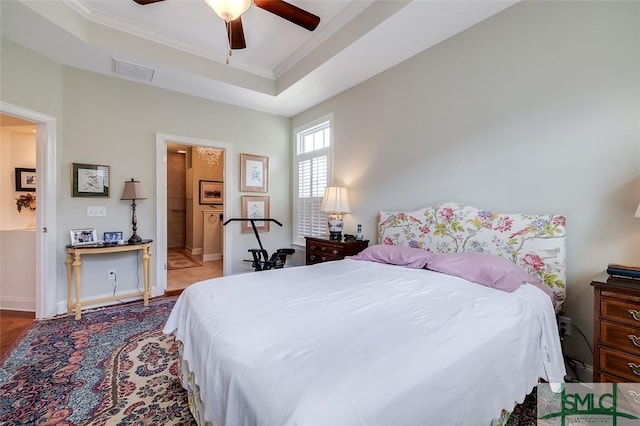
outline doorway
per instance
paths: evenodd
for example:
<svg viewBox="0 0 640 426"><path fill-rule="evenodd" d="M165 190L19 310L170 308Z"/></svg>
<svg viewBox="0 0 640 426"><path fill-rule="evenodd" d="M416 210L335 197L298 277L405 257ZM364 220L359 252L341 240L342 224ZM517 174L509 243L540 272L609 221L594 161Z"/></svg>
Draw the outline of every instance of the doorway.
<svg viewBox="0 0 640 426"><path fill-rule="evenodd" d="M224 179L224 150L217 148L186 145L171 142L167 144L167 288L165 294L177 294L191 284L204 280L223 276L222 224L224 215L224 207L222 197L222 186ZM214 202L207 198L207 194L211 194Z"/></svg>
<svg viewBox="0 0 640 426"><path fill-rule="evenodd" d="M227 177L231 174L229 158L231 149L230 144L175 135L156 134L156 152L158 169L157 182L157 204L156 287L153 295L176 294L192 283L228 274L228 264L225 254L230 253L229 239L225 238L226 229L221 225L227 210L226 199L230 186ZM202 188L209 191L211 187L220 191L220 198L211 202L202 199ZM205 158L197 152L198 148L213 151L218 155L215 162L206 163Z"/></svg>
<svg viewBox="0 0 640 426"><path fill-rule="evenodd" d="M57 246L56 235L56 186L57 182L56 167L56 119L47 115L4 102L0 102L0 112L15 117L35 123L36 131L36 170L37 176L36 183L37 203L35 223L35 318L50 318L57 314L56 257Z"/></svg>

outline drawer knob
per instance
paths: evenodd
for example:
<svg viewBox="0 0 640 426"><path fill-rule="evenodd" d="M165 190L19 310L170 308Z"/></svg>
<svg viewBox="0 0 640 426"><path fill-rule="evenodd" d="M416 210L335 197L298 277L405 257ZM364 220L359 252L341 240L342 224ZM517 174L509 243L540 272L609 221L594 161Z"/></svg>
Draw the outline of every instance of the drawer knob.
<svg viewBox="0 0 640 426"><path fill-rule="evenodd" d="M640 393L633 391L628 391L628 392L631 396L633 400L637 403L640 403Z"/></svg>
<svg viewBox="0 0 640 426"><path fill-rule="evenodd" d="M634 335L630 334L628 337L632 344L638 347L640 347L640 338Z"/></svg>
<svg viewBox="0 0 640 426"><path fill-rule="evenodd" d="M633 317L634 320L639 321L640 321L640 311L636 310L628 310L629 314Z"/></svg>
<svg viewBox="0 0 640 426"><path fill-rule="evenodd" d="M312 261L316 259L316 256L315 255L310 255L309 257L311 261L312 259Z"/></svg>
<svg viewBox="0 0 640 426"><path fill-rule="evenodd" d="M315 245L311 245L309 246L310 250L316 250L316 246Z"/></svg>
<svg viewBox="0 0 640 426"><path fill-rule="evenodd" d="M629 368L631 369L634 374L640 376L640 365L633 363L629 362L631 363L628 363Z"/></svg>

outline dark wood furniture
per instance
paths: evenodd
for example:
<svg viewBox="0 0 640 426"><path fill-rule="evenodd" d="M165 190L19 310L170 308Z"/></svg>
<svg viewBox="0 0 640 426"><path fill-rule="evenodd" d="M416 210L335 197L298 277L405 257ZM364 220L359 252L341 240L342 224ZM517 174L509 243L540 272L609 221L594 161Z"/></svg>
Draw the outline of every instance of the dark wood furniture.
<svg viewBox="0 0 640 426"><path fill-rule="evenodd" d="M356 240L345 242L346 241L324 239L324 238L306 237L306 264L310 265L323 262L343 259L347 256L352 256L367 248L369 240Z"/></svg>
<svg viewBox="0 0 640 426"><path fill-rule="evenodd" d="M640 382L640 280L611 277L607 274L601 274L591 282L595 292L594 297L594 382L623 383Z"/></svg>

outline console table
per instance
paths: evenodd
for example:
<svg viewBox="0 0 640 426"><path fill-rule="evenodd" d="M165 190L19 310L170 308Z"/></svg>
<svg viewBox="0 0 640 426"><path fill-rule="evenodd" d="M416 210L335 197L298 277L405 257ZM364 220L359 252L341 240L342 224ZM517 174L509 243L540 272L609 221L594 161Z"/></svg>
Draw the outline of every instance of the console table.
<svg viewBox="0 0 640 426"><path fill-rule="evenodd" d="M144 306L148 306L151 291L150 286L150 268L151 246L152 240L143 240L138 244L108 245L98 245L66 246L67 252L67 257L65 261L67 268L67 282L68 288L67 313L75 312L75 320L81 319L81 307L83 302L80 301L81 289L81 275L82 263L81 259L82 255L99 255L109 253L114 253L132 251L132 252L141 251L142 266L144 279L144 290L115 296L83 301L86 304L94 304L131 297L142 296L144 300ZM75 293L75 300L72 299Z"/></svg>

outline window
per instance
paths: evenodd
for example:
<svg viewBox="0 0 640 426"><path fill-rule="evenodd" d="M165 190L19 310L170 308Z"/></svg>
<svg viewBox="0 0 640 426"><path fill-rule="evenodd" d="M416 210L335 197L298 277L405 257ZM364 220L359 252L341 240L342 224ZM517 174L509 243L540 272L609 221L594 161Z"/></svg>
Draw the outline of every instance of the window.
<svg viewBox="0 0 640 426"><path fill-rule="evenodd" d="M304 236L328 236L327 219L327 214L319 211L326 186L330 185L332 176L331 156L332 150L331 119L326 117L318 121L295 130L294 187L293 199L294 203L293 244L305 245Z"/></svg>

